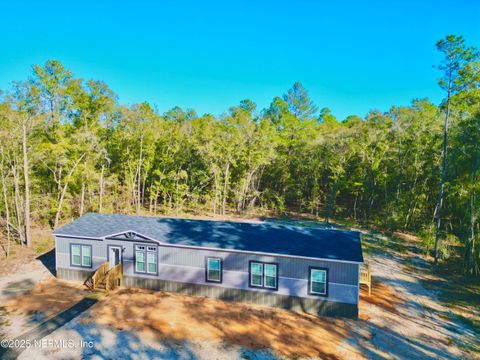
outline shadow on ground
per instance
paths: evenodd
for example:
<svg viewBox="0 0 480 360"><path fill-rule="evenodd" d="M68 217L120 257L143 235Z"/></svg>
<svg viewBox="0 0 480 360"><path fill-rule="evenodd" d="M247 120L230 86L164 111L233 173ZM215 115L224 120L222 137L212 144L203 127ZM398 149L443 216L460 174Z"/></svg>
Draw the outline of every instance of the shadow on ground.
<svg viewBox="0 0 480 360"><path fill-rule="evenodd" d="M2 291L2 294L8 299L12 299L22 295L28 292L33 289L36 284L35 282L29 279L22 279L24 280L15 281L11 282L6 285Z"/></svg>
<svg viewBox="0 0 480 360"><path fill-rule="evenodd" d="M50 319L44 322L35 328L25 333L14 339L13 338L14 343L25 344L34 344L34 342L42 339L55 331L69 322L94 305L98 301L95 299L89 298L85 298L70 308L62 312ZM8 348L0 347L0 359L16 359L23 349Z"/></svg>
<svg viewBox="0 0 480 360"><path fill-rule="evenodd" d="M374 272L372 297L367 297L362 293L359 321L327 318L281 310L164 292L127 288L120 289L101 301L79 319L74 318L94 304L88 299L78 300L86 295L82 290L58 281L35 288L29 295L13 300L10 307L32 312L56 309L59 314L21 337L33 338L46 336L60 327L83 340L93 342L94 347L81 350L81 357L124 358L135 356L141 358L196 359L198 348L191 342L208 343L214 342L228 349L235 347L248 350L242 357L255 359L259 352L265 352L263 359L275 358L273 354L281 354L289 358L306 356L330 359L362 357L381 359L394 358L454 358L459 354L453 333L461 334L464 329L446 313L443 317L437 309L428 309L428 304L437 302L436 293L421 288L423 275L428 264L419 256L415 245L399 237L390 238L380 234L367 234L364 238L364 248L378 271ZM55 270L55 254L52 251L37 257L53 275ZM471 304L471 296L477 288L472 286L462 297L451 293L456 305L460 302L466 306ZM27 282L15 284L5 290L10 297L33 285ZM428 280L430 286L436 289L442 281ZM362 307L367 310L368 316L362 317ZM73 304L66 301L78 303L64 312L60 312ZM64 326L70 317L74 320Z"/></svg>
<svg viewBox="0 0 480 360"><path fill-rule="evenodd" d="M48 270L53 276L56 276L56 265L55 252L55 248L54 248L49 251L37 257L36 259L40 261Z"/></svg>

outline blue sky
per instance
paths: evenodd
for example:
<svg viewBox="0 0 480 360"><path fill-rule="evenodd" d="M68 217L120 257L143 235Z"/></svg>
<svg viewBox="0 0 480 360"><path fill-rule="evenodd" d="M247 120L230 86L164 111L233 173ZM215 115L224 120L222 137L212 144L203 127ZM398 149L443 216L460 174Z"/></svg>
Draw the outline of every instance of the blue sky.
<svg viewBox="0 0 480 360"><path fill-rule="evenodd" d="M434 43L449 33L462 34L469 44L480 47L480 1L409 1L218 1L199 1L158 2L138 1L57 1L2 1L0 15L0 89L6 89L13 80L25 80L31 72L31 65L44 63L48 59L58 59L78 77L103 80L117 93L122 103L149 102L163 112L176 105L218 115L245 98L255 101L260 108L267 107L274 96L284 94L296 80L302 82L319 108L329 107L340 120L351 114L363 116L371 109L387 110L392 104L408 105L412 99L427 97L436 104L443 96L436 83L439 73L432 66L440 61Z"/></svg>

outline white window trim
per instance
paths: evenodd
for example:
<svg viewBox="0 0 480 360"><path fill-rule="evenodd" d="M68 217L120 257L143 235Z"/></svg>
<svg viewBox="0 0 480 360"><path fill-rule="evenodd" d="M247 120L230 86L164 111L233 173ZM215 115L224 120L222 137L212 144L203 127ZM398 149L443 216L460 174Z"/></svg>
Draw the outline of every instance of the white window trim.
<svg viewBox="0 0 480 360"><path fill-rule="evenodd" d="M93 257L93 253L92 255L93 250L91 245L87 244L71 244L70 247L70 262L71 266L76 267L90 268L92 267ZM80 263L78 264L74 263L73 258L74 260L73 248L75 247L79 247L79 255L75 255L80 257ZM90 260L90 264L88 264L88 265L84 263L84 249L86 249L88 248L90 252L90 257L89 255Z"/></svg>
<svg viewBox="0 0 480 360"><path fill-rule="evenodd" d="M277 291L278 289L278 278L279 280L278 271L278 267L279 269L278 263L274 263L258 261L249 261L249 283L250 287L267 289ZM272 277L266 275L266 266L275 266L275 276L274 274L275 282L275 286L268 286L266 281L267 277ZM261 265L261 274L255 274L256 276L260 276L261 280L261 284L253 284L253 278L252 265L255 264Z"/></svg>
<svg viewBox="0 0 480 360"><path fill-rule="evenodd" d="M278 277L278 265L276 264L272 264L267 263L263 264L263 283L265 288L273 289L277 289L278 287L277 281ZM271 276L267 276L266 267L267 265L276 267L275 268L275 273L274 278L275 282L275 286L268 286L267 283L266 278L269 277L273 277Z"/></svg>
<svg viewBox="0 0 480 360"><path fill-rule="evenodd" d="M328 281L327 276L327 272L326 270L318 269L310 269L310 277L309 281L310 285L310 289L309 289L311 294L324 295L328 294L327 293L327 283ZM313 290L313 284L314 282L312 278L313 278L313 274L315 271L322 272L325 274L325 282L314 281L316 282L314 283L322 283L325 285L324 288L324 292L318 292Z"/></svg>
<svg viewBox="0 0 480 360"><path fill-rule="evenodd" d="M135 272L143 274L156 275L158 272L158 246L145 245L135 244L134 249L135 260L134 264ZM137 269L137 251L143 253L144 257L144 270L142 271ZM155 262L148 262L148 253L154 254ZM153 272L149 271L149 264L155 264L155 271Z"/></svg>
<svg viewBox="0 0 480 360"><path fill-rule="evenodd" d="M263 288L264 282L264 265L262 262L252 261L249 266L250 266L249 272L250 276L249 283L250 281L250 286L259 288ZM257 264L261 265L261 272L260 277L262 282L259 286L259 284L253 284L252 279L253 281L253 275L259 276L259 274L253 274L252 270L252 266L253 264Z"/></svg>
<svg viewBox="0 0 480 360"><path fill-rule="evenodd" d="M92 247L88 245L82 245L81 248L81 263L83 267L91 267L92 265ZM88 248L90 252L90 257L89 255L90 261L90 265L85 265L84 262L84 248Z"/></svg>
<svg viewBox="0 0 480 360"><path fill-rule="evenodd" d="M146 272L149 274L157 274L158 268L157 250L153 251L154 250L149 250L147 246L146 253ZM149 262L148 258L148 254L154 254L153 260L154 258L154 262ZM154 264L155 266L155 271L153 272L149 271L149 266L150 264Z"/></svg>
<svg viewBox="0 0 480 360"><path fill-rule="evenodd" d="M82 249L80 244L72 244L71 247L71 264L75 266L82 266ZM74 247L78 247L79 251L79 253L78 255L74 255L73 250ZM74 256L79 256L80 261L79 262L78 264L74 263Z"/></svg>
<svg viewBox="0 0 480 360"><path fill-rule="evenodd" d="M222 283L222 262L220 258L211 257L207 257L207 281L212 282ZM218 262L219 266L219 270L218 268L219 274L219 279L214 279L210 278L210 262L211 260L217 262ZM216 269L211 269L214 270Z"/></svg>

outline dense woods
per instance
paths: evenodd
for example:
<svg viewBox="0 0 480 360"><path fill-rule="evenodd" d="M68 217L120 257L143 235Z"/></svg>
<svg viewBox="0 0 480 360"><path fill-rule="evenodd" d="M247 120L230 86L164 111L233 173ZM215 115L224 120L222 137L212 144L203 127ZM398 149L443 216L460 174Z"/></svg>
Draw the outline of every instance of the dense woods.
<svg viewBox="0 0 480 360"><path fill-rule="evenodd" d="M148 103L128 105L119 103L113 90L101 81L80 79L55 59L33 67L30 79L12 84L0 97L0 175L1 179L0 226L4 234L3 247L6 253L11 242L30 243L30 226L34 223L56 228L64 219L78 216L88 211L147 214L179 214L192 211L210 212L216 214L255 212L281 214L290 211L313 214L328 222L337 218L348 219L363 225L417 232L422 236L427 251L433 251L437 226L439 259L448 257L452 246L461 245L465 252L465 271L470 274L479 274L479 227L477 218L480 202L478 194L480 157L480 80L478 76L478 53L465 45L461 37L450 36L436 44L446 60L440 65L441 86L446 91L445 100L438 106L425 99L416 99L408 106L393 106L386 112L372 110L364 118L354 115L337 120L327 107L319 109L299 82L282 96L275 97L267 109L259 109L251 100L243 100L219 117L176 107L162 114Z"/></svg>

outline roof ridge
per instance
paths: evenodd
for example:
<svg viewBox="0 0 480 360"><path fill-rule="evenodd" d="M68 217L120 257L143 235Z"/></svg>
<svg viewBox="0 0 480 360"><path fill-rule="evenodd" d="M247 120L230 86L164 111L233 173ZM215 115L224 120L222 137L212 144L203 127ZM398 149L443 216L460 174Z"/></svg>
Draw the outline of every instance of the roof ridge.
<svg viewBox="0 0 480 360"><path fill-rule="evenodd" d="M276 223L274 222L282 220L271 219L263 220L237 219L215 219L193 218L184 217L166 216L157 216L142 215L130 214L108 213L88 212L73 221L75 221L87 215L111 216L116 217L138 218L145 219L165 220L186 221L199 221L203 222L226 223L246 224L257 225L263 225L280 228L280 227L307 230L336 231L359 232L356 230L343 229L330 225L326 228L311 226L312 227L292 224ZM318 223L320 226L322 223Z"/></svg>

